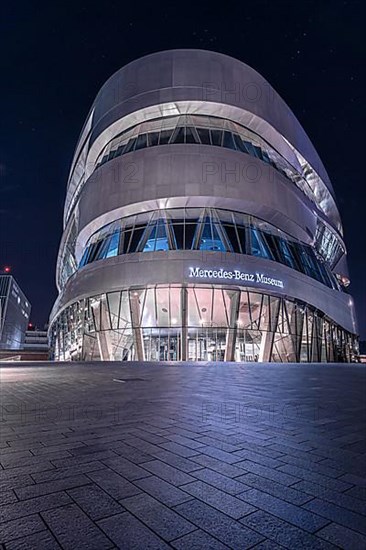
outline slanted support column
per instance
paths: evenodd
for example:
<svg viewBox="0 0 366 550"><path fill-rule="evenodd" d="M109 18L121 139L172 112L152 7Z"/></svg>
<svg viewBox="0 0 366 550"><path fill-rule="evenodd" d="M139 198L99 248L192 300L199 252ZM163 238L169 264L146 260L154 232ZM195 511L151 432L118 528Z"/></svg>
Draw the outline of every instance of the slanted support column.
<svg viewBox="0 0 366 550"><path fill-rule="evenodd" d="M270 331L263 331L262 333L260 349L259 354L259 362L269 362L271 357L272 350L273 344L274 332Z"/></svg>
<svg viewBox="0 0 366 550"><path fill-rule="evenodd" d="M113 360L112 344L111 339L111 334L109 329L109 314L108 309L106 303L103 298L100 302L96 302L92 305L95 321L96 326L98 330L96 332L97 342L100 356L102 361L109 361Z"/></svg>
<svg viewBox="0 0 366 550"><path fill-rule="evenodd" d="M312 338L311 347L311 362L320 362L321 358L321 320L315 313L313 316Z"/></svg>
<svg viewBox="0 0 366 550"><path fill-rule="evenodd" d="M97 340L99 351L101 358L102 361L109 361L113 360L113 358L110 349L110 336L109 332L103 331L99 331L101 332L97 332Z"/></svg>
<svg viewBox="0 0 366 550"><path fill-rule="evenodd" d="M327 343L328 349L328 354L327 358L328 362L334 362L335 360L335 352L334 331L333 327L328 322L328 345Z"/></svg>
<svg viewBox="0 0 366 550"><path fill-rule="evenodd" d="M281 301L277 298L274 302L270 302L267 306L267 311L264 313L268 320L268 331L263 331L261 341L259 356L259 362L270 362L271 360L273 345L274 337L278 322Z"/></svg>
<svg viewBox="0 0 366 550"><path fill-rule="evenodd" d="M300 362L303 331L304 317L304 313L300 306L297 303L295 306L295 310L293 313L291 318L290 329L295 357L294 362Z"/></svg>
<svg viewBox="0 0 366 550"><path fill-rule="evenodd" d="M240 301L240 291L233 291L230 295L229 327L227 331L226 340L225 354L224 359L226 361L235 361L235 350L237 331L237 324L239 311Z"/></svg>
<svg viewBox="0 0 366 550"><path fill-rule="evenodd" d="M145 352L144 348L143 339L142 329L140 324L141 316L140 297L138 291L131 291L130 294L131 321L133 329L134 339L134 343L136 347L136 353L138 361L145 361Z"/></svg>
<svg viewBox="0 0 366 550"><path fill-rule="evenodd" d="M181 346L181 361L187 361L188 352L187 354L188 339L188 289L184 285L181 289L181 307L182 323Z"/></svg>

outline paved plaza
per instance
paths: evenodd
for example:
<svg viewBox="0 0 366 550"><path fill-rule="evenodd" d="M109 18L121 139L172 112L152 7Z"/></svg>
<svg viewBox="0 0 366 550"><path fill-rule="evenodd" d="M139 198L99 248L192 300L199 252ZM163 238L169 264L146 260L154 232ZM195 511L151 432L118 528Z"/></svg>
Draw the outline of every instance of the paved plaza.
<svg viewBox="0 0 366 550"><path fill-rule="evenodd" d="M1 409L0 438L0 548L7 550L96 549L126 548L133 549L247 549L366 549L365 399L366 368L360 365L192 364L75 363L11 366L0 368Z"/></svg>

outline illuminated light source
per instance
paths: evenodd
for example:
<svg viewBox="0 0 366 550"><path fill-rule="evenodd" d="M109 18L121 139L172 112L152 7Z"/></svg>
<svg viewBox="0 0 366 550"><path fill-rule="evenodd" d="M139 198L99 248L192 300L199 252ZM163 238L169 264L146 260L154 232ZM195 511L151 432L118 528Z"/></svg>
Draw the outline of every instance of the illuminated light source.
<svg viewBox="0 0 366 550"><path fill-rule="evenodd" d="M4 266L4 273L8 274L9 273L11 272L11 267L7 265L8 266Z"/></svg>

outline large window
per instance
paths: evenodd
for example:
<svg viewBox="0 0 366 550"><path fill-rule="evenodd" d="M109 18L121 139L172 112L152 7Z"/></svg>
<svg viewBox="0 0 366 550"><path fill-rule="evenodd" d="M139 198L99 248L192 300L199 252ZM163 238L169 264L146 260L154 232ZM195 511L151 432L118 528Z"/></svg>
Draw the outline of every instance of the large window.
<svg viewBox="0 0 366 550"><path fill-rule="evenodd" d="M189 208L183 209L160 210L128 217L114 222L97 231L89 240L80 262L79 268L95 261L119 255L139 252L144 253L171 250L197 250L230 252L251 255L275 261L301 272L333 289L339 289L338 283L327 265L310 246L294 240L273 226L254 217L239 213L209 208Z"/></svg>
<svg viewBox="0 0 366 550"><path fill-rule="evenodd" d="M50 331L52 351L56 360L105 360L194 361L309 362L325 362L352 361L357 350L357 338L338 326L321 312L301 302L248 289L235 289L222 286L204 285L185 286L177 285L157 285L149 287L115 291L83 299L65 308L53 323Z"/></svg>
<svg viewBox="0 0 366 550"><path fill-rule="evenodd" d="M58 283L61 288L66 282L73 274L77 269L77 264L75 256L75 246L77 234L77 227L75 219L74 219L66 236L65 240L65 244L62 250L62 254L60 258L60 267L58 279Z"/></svg>
<svg viewBox="0 0 366 550"><path fill-rule="evenodd" d="M319 221L318 223L315 240L315 245L317 249L323 258L329 263L331 267L334 267L345 252L344 246L339 240L336 234L323 222Z"/></svg>

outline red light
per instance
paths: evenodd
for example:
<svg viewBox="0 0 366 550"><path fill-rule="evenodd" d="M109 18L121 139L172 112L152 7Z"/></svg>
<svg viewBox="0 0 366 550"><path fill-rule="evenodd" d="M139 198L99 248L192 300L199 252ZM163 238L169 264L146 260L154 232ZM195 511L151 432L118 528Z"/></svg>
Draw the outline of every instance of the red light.
<svg viewBox="0 0 366 550"><path fill-rule="evenodd" d="M32 328L33 326L33 324L32 323L28 323L28 328Z"/></svg>
<svg viewBox="0 0 366 550"><path fill-rule="evenodd" d="M4 268L4 272L6 273L10 273L11 271L11 267L9 266L5 266Z"/></svg>

